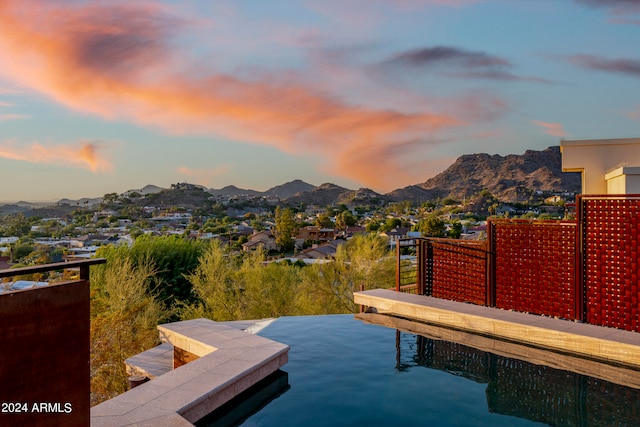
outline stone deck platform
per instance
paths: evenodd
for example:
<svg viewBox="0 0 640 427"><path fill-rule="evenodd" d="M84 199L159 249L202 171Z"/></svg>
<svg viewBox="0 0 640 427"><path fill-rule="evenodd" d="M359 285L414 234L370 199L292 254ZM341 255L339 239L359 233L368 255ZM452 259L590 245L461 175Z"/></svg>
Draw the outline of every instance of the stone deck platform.
<svg viewBox="0 0 640 427"><path fill-rule="evenodd" d="M398 292L391 290L376 289L353 294L355 303L369 307L374 307L380 313L418 320L426 323L530 346L636 370L640 370L640 333L632 332L571 321L539 316L487 307Z"/></svg>
<svg viewBox="0 0 640 427"><path fill-rule="evenodd" d="M190 426L248 388L271 374L287 363L289 346L243 331L256 326L256 322L246 322L226 324L204 319L197 319L158 326L161 339L166 342L162 347L151 350L128 360L128 365L156 378L91 408L91 426ZM176 362L176 353L182 358L182 366L170 370Z"/></svg>

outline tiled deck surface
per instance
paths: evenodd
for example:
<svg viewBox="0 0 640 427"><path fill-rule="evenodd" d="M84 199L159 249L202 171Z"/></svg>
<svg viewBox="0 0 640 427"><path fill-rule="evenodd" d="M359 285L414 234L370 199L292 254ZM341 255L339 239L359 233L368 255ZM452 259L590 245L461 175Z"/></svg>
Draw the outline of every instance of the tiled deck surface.
<svg viewBox="0 0 640 427"><path fill-rule="evenodd" d="M127 372L129 376L141 376L153 379L170 371L173 369L173 345L170 343L164 343L151 349L127 359L125 361Z"/></svg>
<svg viewBox="0 0 640 427"><path fill-rule="evenodd" d="M241 330L252 325L246 322L229 325L204 319L199 319L158 326L162 340L201 357L191 362L158 376L152 380L91 408L91 426L189 426L251 386L277 370L287 362L289 346ZM154 353L159 359L166 358L167 347Z"/></svg>
<svg viewBox="0 0 640 427"><path fill-rule="evenodd" d="M632 332L582 323L456 302L429 297L397 292L393 290L376 289L353 294L355 303L376 308L378 312L414 319L431 324L523 344L638 370L640 366L640 333Z"/></svg>

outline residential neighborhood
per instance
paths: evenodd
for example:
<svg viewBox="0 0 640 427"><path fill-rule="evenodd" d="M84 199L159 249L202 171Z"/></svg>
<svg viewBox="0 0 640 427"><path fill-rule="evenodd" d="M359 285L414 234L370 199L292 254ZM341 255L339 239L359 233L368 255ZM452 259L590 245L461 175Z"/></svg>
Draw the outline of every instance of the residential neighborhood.
<svg viewBox="0 0 640 427"><path fill-rule="evenodd" d="M266 251L271 259L289 258L310 263L332 259L340 245L357 234L374 233L387 239L390 248L394 248L398 240L424 236L484 239L487 215L534 218L561 218L565 216L565 207L572 199L573 193L536 192L539 201L534 205L519 203L501 203L487 191L463 201L445 198L419 204L407 201L372 205L348 205L344 204L324 206L313 204L283 207L291 212L291 224L284 228L278 226L275 213L278 203L250 193L224 197L209 194L194 186L179 183L164 191L164 196L145 197L135 193L106 194L99 203L91 205L58 205L57 210L64 213L59 216L38 217L36 209L28 216L21 213L0 216L0 256L5 256L7 265L31 263L38 258L28 255L36 253L52 262L75 260L93 257L99 248L106 245L131 245L139 235L176 235L191 239L217 240L230 251L249 252L259 249ZM282 247L278 239L284 230L289 230L292 247ZM55 207L46 209L47 213L56 212ZM157 204L147 203L155 199Z"/></svg>

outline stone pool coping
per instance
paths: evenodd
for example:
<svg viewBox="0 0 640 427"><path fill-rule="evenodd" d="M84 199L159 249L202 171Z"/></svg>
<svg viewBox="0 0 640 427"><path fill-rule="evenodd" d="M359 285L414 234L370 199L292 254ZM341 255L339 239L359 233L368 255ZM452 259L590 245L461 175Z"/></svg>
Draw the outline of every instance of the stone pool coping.
<svg viewBox="0 0 640 427"><path fill-rule="evenodd" d="M379 313L388 314L414 319L431 324L501 339L557 352L586 358L638 370L640 366L640 333L559 319L451 301L430 297L398 292L386 289L377 289L354 293L354 303L376 308Z"/></svg>
<svg viewBox="0 0 640 427"><path fill-rule="evenodd" d="M277 370L288 361L288 346L242 330L251 326L251 321L237 324L224 324L205 319L196 319L157 326L161 338L174 348L178 348L200 358L162 374L160 366L156 378L91 408L91 426L190 426L231 399ZM166 353L159 360L170 351L166 345L156 355Z"/></svg>

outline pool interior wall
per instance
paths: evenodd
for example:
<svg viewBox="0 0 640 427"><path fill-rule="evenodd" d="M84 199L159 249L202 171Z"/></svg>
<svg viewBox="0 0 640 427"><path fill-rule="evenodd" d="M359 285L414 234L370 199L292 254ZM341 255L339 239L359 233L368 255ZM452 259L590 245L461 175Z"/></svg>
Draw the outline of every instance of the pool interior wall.
<svg viewBox="0 0 640 427"><path fill-rule="evenodd" d="M549 425L563 426L586 425L640 425L640 391L635 388L547 365L484 351L467 344L428 337L374 324L367 324L349 315L280 318L258 334L290 346L289 361L282 369L288 373L288 389L256 412L240 421L241 426L344 426L362 425L377 426L402 425L477 426L509 425L514 426ZM630 376L638 376L638 372L628 371Z"/></svg>

